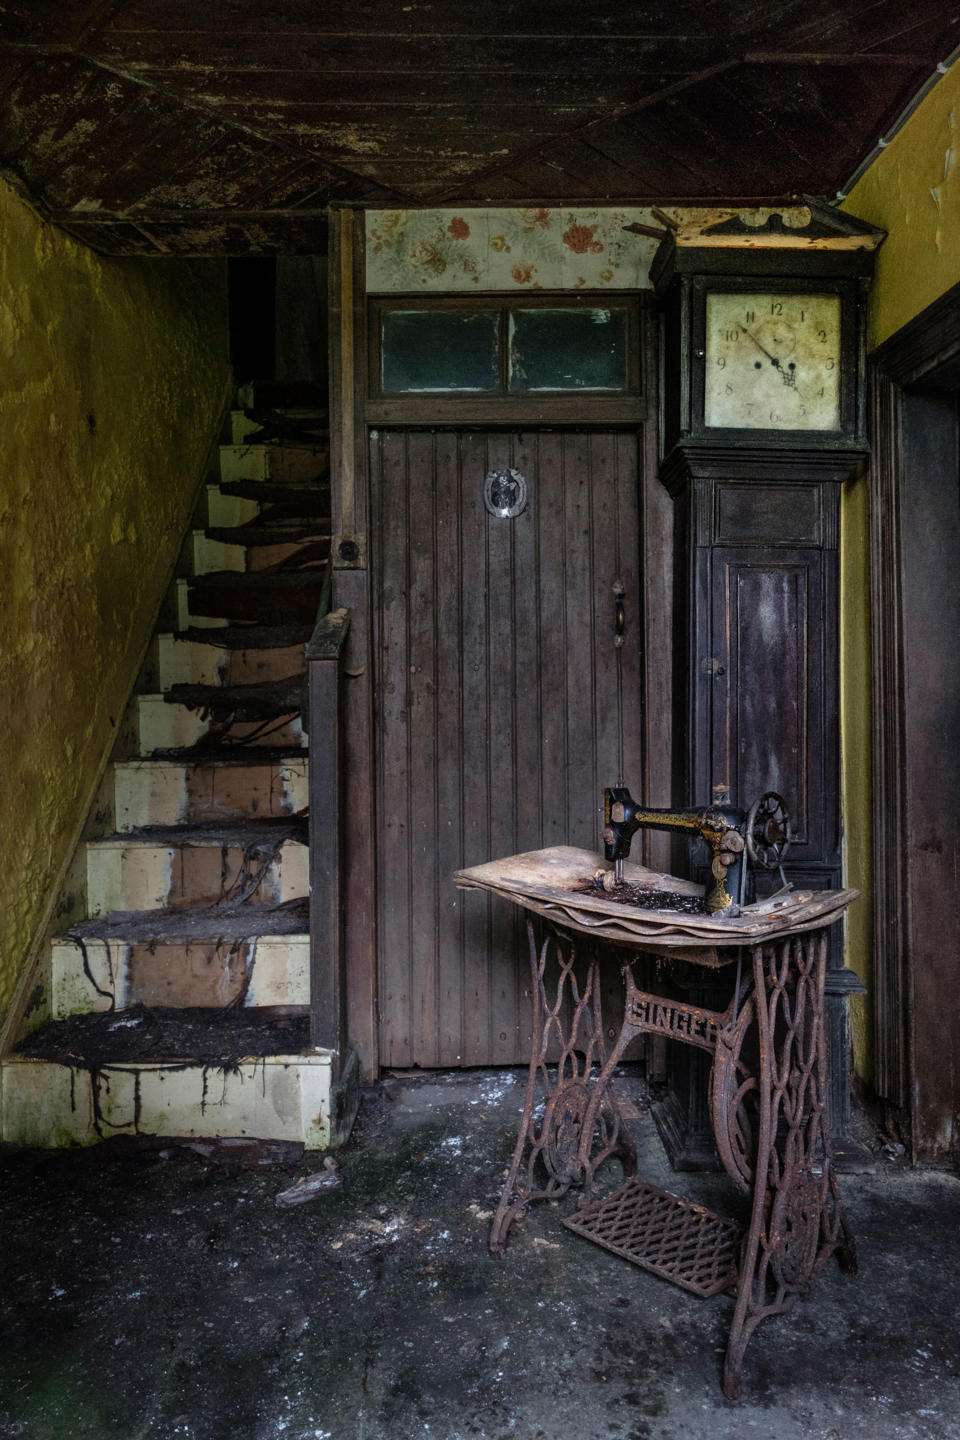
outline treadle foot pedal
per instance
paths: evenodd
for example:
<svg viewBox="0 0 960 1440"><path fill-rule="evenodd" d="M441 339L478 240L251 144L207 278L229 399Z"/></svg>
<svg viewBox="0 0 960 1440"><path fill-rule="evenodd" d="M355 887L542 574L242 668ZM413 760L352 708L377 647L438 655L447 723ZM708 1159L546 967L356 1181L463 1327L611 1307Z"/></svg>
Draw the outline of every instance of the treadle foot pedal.
<svg viewBox="0 0 960 1440"><path fill-rule="evenodd" d="M741 1226L700 1206L652 1186L634 1176L609 1195L587 1205L562 1222L568 1229L700 1296L707 1297L734 1287L737 1283Z"/></svg>

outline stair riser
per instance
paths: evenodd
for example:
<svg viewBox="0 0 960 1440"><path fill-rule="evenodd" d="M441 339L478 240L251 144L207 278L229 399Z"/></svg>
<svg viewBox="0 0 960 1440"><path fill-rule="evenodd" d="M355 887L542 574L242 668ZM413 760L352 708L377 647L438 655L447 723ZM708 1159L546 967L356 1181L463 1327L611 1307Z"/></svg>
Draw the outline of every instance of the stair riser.
<svg viewBox="0 0 960 1440"><path fill-rule="evenodd" d="M202 530L193 531L185 549L184 562L185 574L195 577L225 570L241 573L261 571L293 558L309 544L322 543L329 548L329 537L326 526L318 526L318 535L312 539L280 542L276 544L257 544L249 545L224 541L207 536Z"/></svg>
<svg viewBox="0 0 960 1440"><path fill-rule="evenodd" d="M240 942L199 941L192 944L154 942L131 944L117 940L86 940L83 946L64 937L51 946L51 1004L54 1018L143 1004L148 1006L217 1008L242 1003L246 1006L305 1005L309 1003L309 939L305 936L263 936Z"/></svg>
<svg viewBox="0 0 960 1440"><path fill-rule="evenodd" d="M201 530L195 530L191 534L188 546L189 574L196 576L222 570L229 570L243 573L248 567L247 548L242 545L224 542L210 538Z"/></svg>
<svg viewBox="0 0 960 1440"><path fill-rule="evenodd" d="M247 550L247 572L252 573L268 569L275 564L292 559L309 544L322 542L326 547L325 554L329 554L329 535L318 535L314 541L298 541L279 544L250 546Z"/></svg>
<svg viewBox="0 0 960 1440"><path fill-rule="evenodd" d="M173 761L134 761L115 765L116 829L121 832L149 825L167 825L297 814L308 805L307 761L304 756L269 765L183 764Z"/></svg>
<svg viewBox="0 0 960 1440"><path fill-rule="evenodd" d="M207 523L211 526L234 526L241 525L256 518L260 512L260 505L255 501L240 497L223 494L218 486L207 486Z"/></svg>
<svg viewBox="0 0 960 1440"><path fill-rule="evenodd" d="M231 899L246 886L249 870L260 874L260 883L248 898L263 903L281 903L308 895L308 846L292 841L283 841L272 861L261 867L254 860L245 867L242 848L184 844L173 846L92 842L87 848L87 883L88 913L94 917L117 911L150 910L181 906L208 905Z"/></svg>
<svg viewBox="0 0 960 1440"><path fill-rule="evenodd" d="M233 409L230 415L231 442L235 447L251 443L251 437L263 428L261 422L251 417L242 409ZM293 420L299 420L313 428L326 428L326 421L315 409L296 407L284 407L283 412Z"/></svg>
<svg viewBox="0 0 960 1440"><path fill-rule="evenodd" d="M311 576L294 585L277 586L267 581L249 581L243 586L225 583L219 584L188 585L186 614L181 613L179 628L185 629L190 625L217 625L226 620L276 626L310 624L315 620L323 588L323 573L311 572Z"/></svg>
<svg viewBox="0 0 960 1440"><path fill-rule="evenodd" d="M304 646L300 645L271 649L225 649L192 641L177 640L172 634L158 636L158 686L162 690L179 683L222 685L250 684L285 678L302 670L304 666Z"/></svg>
<svg viewBox="0 0 960 1440"><path fill-rule="evenodd" d="M200 711L165 701L162 695L137 697L137 723L138 753L146 758L158 751L187 748L210 736L220 734L216 720ZM256 722L237 722L222 733L231 741L274 748L291 748L305 746L305 739L299 716L295 716L280 725L279 718Z"/></svg>
<svg viewBox="0 0 960 1440"><path fill-rule="evenodd" d="M212 629L225 628L228 622L224 615L201 615L191 608L190 580L179 576L174 583L174 604L177 630L185 630L192 626Z"/></svg>
<svg viewBox="0 0 960 1440"><path fill-rule="evenodd" d="M116 1064L94 1071L38 1060L7 1060L0 1068L0 1134L5 1142L37 1149L90 1144L118 1135L154 1135L195 1138L224 1136L301 1141L310 1149L327 1148L331 1142L331 1066L328 1052L304 1056L282 1056L243 1062L231 1070L197 1064Z"/></svg>
<svg viewBox="0 0 960 1440"><path fill-rule="evenodd" d="M219 446L221 482L231 482L243 480L308 481L317 479L327 471L329 460L328 447L253 445Z"/></svg>
<svg viewBox="0 0 960 1440"><path fill-rule="evenodd" d="M243 409L235 409L230 412L230 442L235 446L249 443L249 438L262 428L260 422L248 416Z"/></svg>

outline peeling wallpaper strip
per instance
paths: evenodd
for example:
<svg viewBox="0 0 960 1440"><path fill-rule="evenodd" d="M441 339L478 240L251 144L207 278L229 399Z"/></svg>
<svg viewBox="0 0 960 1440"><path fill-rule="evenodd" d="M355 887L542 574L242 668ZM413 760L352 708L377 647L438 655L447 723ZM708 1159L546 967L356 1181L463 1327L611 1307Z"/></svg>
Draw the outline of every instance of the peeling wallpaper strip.
<svg viewBox="0 0 960 1440"><path fill-rule="evenodd" d="M408 210L368 211L365 218L367 288L370 293L466 293L553 290L641 290L650 288L650 268L659 240L625 230L627 225L638 224L663 229L649 207L591 208L541 207L520 209ZM762 224L771 210L670 206L663 211L679 223L708 223L738 213L748 224ZM804 207L777 207L787 223L805 223L809 215Z"/></svg>
<svg viewBox="0 0 960 1440"><path fill-rule="evenodd" d="M550 289L649 289L649 269L658 241L624 231L626 223L656 224L647 208L596 209L538 208L366 212L367 289L372 292L478 292Z"/></svg>

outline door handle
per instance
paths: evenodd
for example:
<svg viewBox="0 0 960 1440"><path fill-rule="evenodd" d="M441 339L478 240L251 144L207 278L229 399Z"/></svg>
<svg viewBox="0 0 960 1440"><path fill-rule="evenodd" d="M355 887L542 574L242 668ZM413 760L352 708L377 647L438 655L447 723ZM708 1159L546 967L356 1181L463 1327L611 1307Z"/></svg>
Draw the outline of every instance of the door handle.
<svg viewBox="0 0 960 1440"><path fill-rule="evenodd" d="M622 648L624 641L625 619L624 607L625 589L621 580L617 579L613 585L613 591L615 606L614 639L615 648Z"/></svg>

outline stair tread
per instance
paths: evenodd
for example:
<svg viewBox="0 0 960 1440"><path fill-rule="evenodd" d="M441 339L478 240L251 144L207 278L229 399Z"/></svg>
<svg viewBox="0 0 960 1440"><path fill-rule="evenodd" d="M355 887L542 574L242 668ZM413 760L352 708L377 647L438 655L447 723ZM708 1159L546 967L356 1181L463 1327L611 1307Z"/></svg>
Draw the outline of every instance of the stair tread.
<svg viewBox="0 0 960 1440"><path fill-rule="evenodd" d="M268 719L296 713L301 709L303 676L301 672L283 679L243 684L222 686L199 683L174 683L164 691L162 697L167 704L179 704L191 709L212 712L230 712L235 721Z"/></svg>
<svg viewBox="0 0 960 1440"><path fill-rule="evenodd" d="M312 627L307 625L263 626L255 625L232 625L221 628L193 627L171 633L176 640L204 644L224 649L255 650L279 649L307 643L311 637Z"/></svg>
<svg viewBox="0 0 960 1440"><path fill-rule="evenodd" d="M289 841L306 844L308 839L308 824L306 820L285 817L275 821L263 820L237 821L221 823L214 822L174 825L143 826L124 832L119 832L88 842L89 847L128 846L215 846L219 848L242 849L283 843Z"/></svg>
<svg viewBox="0 0 960 1440"><path fill-rule="evenodd" d="M330 526L324 517L318 517L315 523L303 523L298 525L282 524L271 525L254 522L236 526L207 526L203 532L208 539L224 543L253 547L292 544L313 539L330 540Z"/></svg>
<svg viewBox="0 0 960 1440"><path fill-rule="evenodd" d="M289 747L271 747L238 743L222 744L201 739L193 746L155 749L148 757L125 761L116 761L114 765L141 766L154 763L171 764L184 766L237 765L260 767L284 764L292 760L307 760L308 751L305 746Z"/></svg>
<svg viewBox="0 0 960 1440"><path fill-rule="evenodd" d="M251 500L267 504L277 502L287 504L294 502L307 506L304 515L326 517L330 506L329 472L325 469L312 481L244 480L221 481L218 489L226 496Z"/></svg>
<svg viewBox="0 0 960 1440"><path fill-rule="evenodd" d="M237 387L235 409L254 416L257 412L267 410L287 414L300 412L325 418L329 415L326 387L322 382L312 381L271 380L245 381Z"/></svg>
<svg viewBox="0 0 960 1440"><path fill-rule="evenodd" d="M96 1012L49 1022L21 1041L16 1052L21 1056L63 1063L92 1066L143 1061L185 1061L204 1065L231 1066L246 1058L301 1054L309 1049L309 1017L302 1015L259 1014L255 1009L183 1009L137 1006L124 1010Z"/></svg>
<svg viewBox="0 0 960 1440"><path fill-rule="evenodd" d="M292 410L279 407L254 405L243 410L246 419L257 424L261 428L244 438L248 443L280 442L286 447L291 446L314 445L318 439L325 439L330 436L328 411L299 406Z"/></svg>
<svg viewBox="0 0 960 1440"><path fill-rule="evenodd" d="M191 591L198 589L229 588L240 591L267 588L271 589L300 588L306 583L322 586L325 575L325 568L319 564L315 566L280 570L240 571L222 570L209 572L189 579L188 584Z"/></svg>
<svg viewBox="0 0 960 1440"><path fill-rule="evenodd" d="M126 943L201 943L211 941L242 941L268 936L305 935L308 931L308 899L303 899L273 904L251 901L203 906L181 906L164 909L133 911L112 911L102 916L82 921L58 938L62 940L116 940Z"/></svg>

